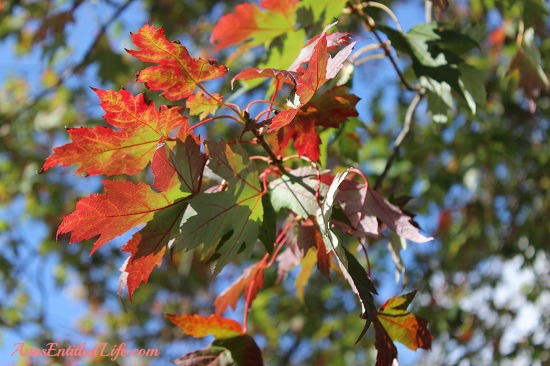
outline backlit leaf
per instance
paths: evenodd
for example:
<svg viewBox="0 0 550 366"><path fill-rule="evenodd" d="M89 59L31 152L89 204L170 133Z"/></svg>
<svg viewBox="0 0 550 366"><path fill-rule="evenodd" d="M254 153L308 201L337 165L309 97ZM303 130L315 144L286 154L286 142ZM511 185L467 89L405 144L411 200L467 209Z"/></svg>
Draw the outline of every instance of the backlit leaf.
<svg viewBox="0 0 550 366"><path fill-rule="evenodd" d="M179 315L169 314L165 314L165 318L169 319L174 324L181 328L185 334L197 338L201 338L210 335L214 336L217 339L225 339L240 336L243 332L241 325L236 321L213 314L208 317L198 315L184 314Z"/></svg>
<svg viewBox="0 0 550 366"><path fill-rule="evenodd" d="M132 41L140 49L136 50L127 50L128 53L144 62L159 64L156 66L152 66L145 69L138 74L137 81L145 83L150 90L162 90L161 96L173 101L186 98L193 94L199 83L224 76L228 69L224 66L218 66L215 62L201 58L191 58L186 48L178 42L171 42L166 39L163 28L158 29L148 24L140 28L137 34L132 34Z"/></svg>
<svg viewBox="0 0 550 366"><path fill-rule="evenodd" d="M312 247L308 250L306 254L302 259L300 263L301 267L300 271L297 276L295 282L297 297L304 303L304 290L306 285L317 262L317 248Z"/></svg>
<svg viewBox="0 0 550 366"><path fill-rule="evenodd" d="M154 103L145 101L143 93L135 97L131 93L123 89L118 92L105 90L94 89L101 101L101 106L105 112L104 119L116 129L99 126L92 128L73 128L68 130L72 142L54 149L54 153L46 159L43 169L44 171L59 164L65 166L79 164L76 173L85 173L89 175L106 174L104 175L135 174L144 169L152 157L159 139L169 139L171 131L179 128L188 129L188 119L180 114L182 109L178 107L171 107L161 106L160 110L156 109Z"/></svg>
<svg viewBox="0 0 550 366"><path fill-rule="evenodd" d="M381 324L382 324L393 341L397 341L403 344L413 351L419 348L430 350L433 337L427 328L428 321L407 311L408 307L416 295L416 291L412 292L398 297L393 297L386 302L378 311L378 318Z"/></svg>
<svg viewBox="0 0 550 366"><path fill-rule="evenodd" d="M291 210L297 215L306 218L311 215L314 215L319 206L315 193L319 189L322 196L326 192L327 186L316 179L317 173L312 167L302 167L289 172L290 178L287 174L273 181L268 185L271 192L271 200L274 208L277 212L283 208L287 208Z"/></svg>
<svg viewBox="0 0 550 366"><path fill-rule="evenodd" d="M266 267L267 258L264 259L255 264L250 266L244 270L243 274L217 297L214 303L216 310L216 314L221 314L225 312L229 306L235 310L239 299L242 293L245 297L250 296L250 305L256 297L259 291L263 287L264 281L264 276L263 272Z"/></svg>
<svg viewBox="0 0 550 366"><path fill-rule="evenodd" d="M70 243L84 240L99 236L92 249L91 255L104 244L123 234L134 227L152 220L155 213L171 206L176 198L163 192L158 193L152 190L149 185L142 183L137 184L127 181L103 181L105 194L93 194L78 201L74 212L64 218L57 231L57 235L71 232Z"/></svg>
<svg viewBox="0 0 550 366"><path fill-rule="evenodd" d="M422 235L417 227L412 224L412 217L406 214L397 206L393 205L372 189L366 186L360 187L351 182L345 182L338 195L338 199L345 213L348 217L353 227L349 228L344 228L347 226L340 223L337 224L346 231L358 237L371 236L379 236L378 219L401 237L419 243L423 243L434 239L433 238Z"/></svg>
<svg viewBox="0 0 550 366"><path fill-rule="evenodd" d="M198 195L189 201L196 214L187 219L181 228L181 234L176 245L178 249L184 248L191 249L203 244L203 250L207 250L217 244L221 246L216 249L220 255L216 268L216 274L237 254L243 244L250 251L258 237L258 231L263 219L262 195L264 194L254 162L249 160L245 150L239 145L228 146L224 141L219 143L209 142L207 146L210 157L209 168L228 182L229 189L223 192Z"/></svg>
<svg viewBox="0 0 550 366"><path fill-rule="evenodd" d="M214 98L208 97L204 95L200 91L195 94L189 97L186 102L186 107L190 109L190 115L198 115L200 119L204 119L210 114L215 114L216 110L221 104L223 100L222 96L216 93L212 94Z"/></svg>
<svg viewBox="0 0 550 366"><path fill-rule="evenodd" d="M260 45L286 33L294 30L295 20L294 10L297 4L297 0L284 0L280 1L264 0L259 4L268 11L262 11L256 4L244 3L236 6L234 13L225 15L219 20L213 30L210 41L216 45L215 51L234 45L248 41L247 48Z"/></svg>

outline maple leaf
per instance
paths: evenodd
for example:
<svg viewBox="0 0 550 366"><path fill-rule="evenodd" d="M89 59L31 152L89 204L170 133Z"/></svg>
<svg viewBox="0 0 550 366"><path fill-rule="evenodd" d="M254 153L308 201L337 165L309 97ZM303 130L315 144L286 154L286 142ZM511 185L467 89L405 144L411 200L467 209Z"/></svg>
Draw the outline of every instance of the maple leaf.
<svg viewBox="0 0 550 366"><path fill-rule="evenodd" d="M291 139L294 139L294 146L299 155L308 157L314 161L319 161L320 155L320 151L319 147L321 143L321 139L316 130L316 123L314 119L304 117L306 118L295 118L291 123L284 127L284 130L280 130L279 138L281 149L287 146Z"/></svg>
<svg viewBox="0 0 550 366"><path fill-rule="evenodd" d="M190 115L199 115L199 118L202 119L206 118L210 114L214 114L223 101L223 97L219 94L215 93L210 97L204 96L200 91L195 94L189 97L186 102L186 107L190 109Z"/></svg>
<svg viewBox="0 0 550 366"><path fill-rule="evenodd" d="M353 49L355 42L351 43L337 53L333 59L328 52L327 36L326 33L336 22L326 27L315 44L311 57L308 61L307 69L297 78L296 88L297 104L290 109L285 110L276 115L268 131L276 131L292 122L299 110L311 100L319 88L329 80L334 78L342 68L345 61Z"/></svg>
<svg viewBox="0 0 550 366"><path fill-rule="evenodd" d="M293 233L293 229L288 230L286 236L286 249L277 256L278 270L278 277L277 281L280 281L289 271L298 266L306 254L311 248L315 248L317 261L312 264L316 263L319 270L330 282L330 265L331 253L327 253L323 240L318 230L311 219L300 221L296 228L297 234Z"/></svg>
<svg viewBox="0 0 550 366"><path fill-rule="evenodd" d="M339 227L357 237L363 237L367 235L375 236L379 235L378 219L401 237L419 243L424 243L434 239L433 238L422 235L417 227L412 224L412 217L403 212L401 209L389 202L378 193L372 189L366 186L360 187L356 184L351 182L346 182L345 186L340 192L338 196L338 201L352 224L351 229L344 224L338 223Z"/></svg>
<svg viewBox="0 0 550 366"><path fill-rule="evenodd" d="M146 83L147 88L151 90L162 90L161 95L172 101L186 98L192 95L201 82L223 77L227 73L227 69L224 65L219 66L212 61L201 58L191 58L186 48L178 42L171 42L167 40L162 27L158 29L151 25L145 25L135 34L131 34L133 42L140 50L127 50L128 53L144 62L159 64L156 66L151 66L141 71L138 75L137 81Z"/></svg>
<svg viewBox="0 0 550 366"><path fill-rule="evenodd" d="M92 248L91 255L104 244L123 234L134 227L152 220L155 213L171 206L179 196L170 195L163 192L155 192L149 185L142 183L136 184L129 181L117 181L103 180L105 194L93 194L78 201L74 212L64 218L57 231L57 235L71 232L70 243L85 240L100 235Z"/></svg>
<svg viewBox="0 0 550 366"><path fill-rule="evenodd" d="M323 33L314 37L307 42L305 46L301 49L297 58L296 58L288 69L290 71L298 71L302 65L308 62L311 58L317 43L321 37ZM342 32L334 32L326 35L327 43L327 50L334 50L341 46L350 46L350 33ZM326 27L329 28L335 24L332 24Z"/></svg>
<svg viewBox="0 0 550 366"><path fill-rule="evenodd" d="M247 41L250 41L241 48L245 49L268 42L275 38L288 32L294 30L295 20L294 11L298 2L297 0L284 0L280 1L268 0L264 0L259 4L268 11L263 11L255 4L245 3L237 5L234 13L224 15L218 22L213 30L210 41L216 45L215 52L221 49ZM236 52L241 53L242 49Z"/></svg>
<svg viewBox="0 0 550 366"><path fill-rule="evenodd" d="M174 360L173 363L180 366L225 366L234 365L235 362L232 358L229 350L223 347L210 346L203 349L189 353Z"/></svg>
<svg viewBox="0 0 550 366"><path fill-rule="evenodd" d="M326 193L327 186L317 180L317 171L311 167L303 167L290 171L285 175L269 183L271 201L274 209L279 212L282 208L287 208L291 210L298 216L305 218L314 215L319 206L315 192L319 189L320 194L323 195Z"/></svg>
<svg viewBox="0 0 550 366"><path fill-rule="evenodd" d="M184 314L179 315L169 314L165 314L165 318L169 319L174 324L181 328L185 334L197 338L201 338L210 335L214 336L217 339L226 339L242 335L243 331L241 325L234 320L222 317L214 314L207 317L198 315Z"/></svg>
<svg viewBox="0 0 550 366"><path fill-rule="evenodd" d="M377 316L380 322L389 334L393 341L397 341L414 351L420 348L430 350L433 337L427 328L428 321L425 319L408 312L407 309L416 295L417 291L412 292L398 297L393 297L386 302L378 311Z"/></svg>
<svg viewBox="0 0 550 366"><path fill-rule="evenodd" d="M217 244L217 252L221 255L216 264L215 274L219 272L236 254L244 243L247 250L252 248L258 237L258 233L263 217L262 197L265 193L261 186L255 164L248 157L245 150L239 145L228 146L224 141L219 143L211 142L207 143L210 159L209 168L228 182L229 189L223 192L198 195L189 201L196 214L190 217L183 223L176 247L181 248L191 249L203 244L203 252Z"/></svg>
<svg viewBox="0 0 550 366"><path fill-rule="evenodd" d="M176 204L157 212L151 221L140 231L134 234L128 243L123 247L122 251L131 254L121 269L122 274L119 280L119 296L123 287L127 286L130 301L135 290L143 283L147 283L150 276L155 267L162 265L162 259L169 241L179 234L179 225L186 208L187 208L187 202L181 201Z"/></svg>
<svg viewBox="0 0 550 366"><path fill-rule="evenodd" d="M178 128L188 130L188 119L180 114L182 109L178 107L170 107L162 106L158 111L153 102L147 102L142 93L135 97L129 92L123 89L117 92L107 90L93 89L101 100L101 106L105 112L104 119L116 129L99 126L92 128L72 128L67 130L73 142L54 148L54 153L45 160L43 172L56 165L68 166L75 164L79 165L75 173L85 173L89 175L106 174L104 175L135 174L144 169L152 157L158 142L161 138L168 139L172 131Z"/></svg>
<svg viewBox="0 0 550 366"><path fill-rule="evenodd" d="M132 302L132 294L142 283L146 283L154 268L161 265L164 252L169 241L178 235L180 223L188 204L186 200L180 199L178 202L155 213L153 219L140 231L134 234L130 241L125 245L122 251L132 254L121 268L122 273L119 283L119 296L123 287L127 286L130 300ZM200 150L200 146L192 135L187 135L185 142L177 138L175 152L162 143L157 147L152 163L152 169L155 176L154 184L155 188L171 196L179 194L178 198L196 195L200 190L203 172L207 157Z"/></svg>
<svg viewBox="0 0 550 366"><path fill-rule="evenodd" d="M217 339L209 346L199 351L191 353L174 360L175 364L183 366L233 366L237 365L242 366L262 366L264 365L260 349L252 337L248 335L242 335L229 338Z"/></svg>
<svg viewBox="0 0 550 366"><path fill-rule="evenodd" d="M333 180L322 203L318 209L315 216L319 231L325 244L327 249L334 253L336 259L344 277L348 282L353 290L358 296L361 302L364 317L377 311L371 294L378 294L366 271L349 251L339 244L339 239L331 229L330 222L333 209L340 186L349 173L349 169L336 175ZM359 339L364 335L367 329L364 329Z"/></svg>
<svg viewBox="0 0 550 366"><path fill-rule="evenodd" d="M159 144L153 158L151 166L154 176L154 187L160 191L165 191L176 188L183 192L191 194L198 194L200 191L204 167L207 160L206 155L200 151L200 145L192 135L188 135L184 141L178 138L175 145L174 150L164 143Z"/></svg>
<svg viewBox="0 0 550 366"><path fill-rule="evenodd" d="M422 349L430 350L433 337L427 328L428 321L407 311L407 308L415 297L416 291L398 297L393 297L386 302L376 313L372 314L372 320L375 330L375 346L378 351L376 366L380 366L391 365L398 356L394 341L398 341L412 350Z"/></svg>
<svg viewBox="0 0 550 366"><path fill-rule="evenodd" d="M315 161L319 161L321 140L315 126L333 127L338 128L341 123L345 121L350 117L359 116L355 107L359 100L357 96L347 93L345 86L338 86L320 95L316 100L309 103L299 110L295 117L288 125L279 130L278 137L281 147L284 148L289 143L291 139L294 139L294 146L298 154L305 156Z"/></svg>
<svg viewBox="0 0 550 366"><path fill-rule="evenodd" d="M245 296L250 296L249 305L253 302L264 283L264 277L263 273L267 263L267 256L264 259L248 267L244 270L242 275L220 294L216 299L214 303L216 310L216 314L221 314L225 312L230 305L235 310L240 297L244 292Z"/></svg>

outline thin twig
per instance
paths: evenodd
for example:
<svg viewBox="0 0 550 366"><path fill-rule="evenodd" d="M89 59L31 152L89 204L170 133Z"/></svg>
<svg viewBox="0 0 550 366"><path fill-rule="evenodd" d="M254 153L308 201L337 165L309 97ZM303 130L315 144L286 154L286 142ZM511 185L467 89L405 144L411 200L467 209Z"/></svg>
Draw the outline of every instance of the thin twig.
<svg viewBox="0 0 550 366"><path fill-rule="evenodd" d="M402 130L401 131L395 140L392 154L388 160L385 167L383 172L378 178L375 183L374 188L375 190L379 189L383 181L390 169L395 159L399 153L400 148L404 140L407 136L410 130L410 126L416 109L424 94L424 90L420 90L413 98L407 110Z"/></svg>
<svg viewBox="0 0 550 366"><path fill-rule="evenodd" d="M404 32L403 31L399 21L397 17L390 8L385 5L381 3L377 2L367 1L369 2L365 2L362 4L368 7L375 7L381 9L387 13L394 21L395 22L397 27L400 32Z"/></svg>
<svg viewBox="0 0 550 366"><path fill-rule="evenodd" d="M354 63L357 58L361 55L367 52L376 50L382 47L379 43L373 43L375 44L370 44L363 47L359 49L351 55L348 59L349 62ZM391 42L387 41L385 42L389 47L390 43Z"/></svg>
<svg viewBox="0 0 550 366"><path fill-rule="evenodd" d="M392 64L405 88L411 91L416 91L420 88L411 86L407 81L399 68L395 59L392 54L390 49L382 39L380 35L376 29L373 19L363 12L363 7L360 2L356 6L348 2L348 6L351 10L352 13L356 13L359 17L364 28L375 36L382 48Z"/></svg>
<svg viewBox="0 0 550 366"><path fill-rule="evenodd" d="M367 56L364 57L356 61L354 64L356 66L360 65L364 63L372 60L386 58L387 56L385 53L383 54L375 54Z"/></svg>

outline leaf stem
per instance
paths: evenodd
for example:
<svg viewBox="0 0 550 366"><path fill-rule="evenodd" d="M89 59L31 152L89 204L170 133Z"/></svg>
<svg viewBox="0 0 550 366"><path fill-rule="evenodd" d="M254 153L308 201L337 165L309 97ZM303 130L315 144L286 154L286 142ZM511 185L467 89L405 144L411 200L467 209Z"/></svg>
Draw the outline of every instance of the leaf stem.
<svg viewBox="0 0 550 366"><path fill-rule="evenodd" d="M252 294L257 277L262 271L258 270L257 270L255 274L248 287L248 290L246 295L244 311L243 320L243 332L246 333L247 331L247 319L251 304ZM263 258L257 266L265 268L265 265L261 263L263 262L264 264L270 254L266 253Z"/></svg>
<svg viewBox="0 0 550 366"><path fill-rule="evenodd" d="M387 57L388 56L384 53L385 54L374 54L366 56L360 59L353 64L356 66L358 66L366 62L377 59L382 59Z"/></svg>
<svg viewBox="0 0 550 366"><path fill-rule="evenodd" d="M294 220L289 220L289 221L281 231L278 236L275 242L277 246L273 252L272 256L266 267L270 267L273 263L282 247L286 242L286 234L290 228Z"/></svg>
<svg viewBox="0 0 550 366"><path fill-rule="evenodd" d="M223 115L221 116L217 116L208 118L197 123L192 126L190 126L190 130L193 130L214 120L226 118L232 119L237 121L237 122L241 123L241 120L237 119L235 116L227 115Z"/></svg>
<svg viewBox="0 0 550 366"><path fill-rule="evenodd" d="M275 105L281 108L285 108L281 104L277 103L272 100L271 101L265 100L256 100L251 102L246 106L245 110L248 111L251 106L255 104L259 104L262 103L266 104L270 104L270 108L273 106L271 105Z"/></svg>

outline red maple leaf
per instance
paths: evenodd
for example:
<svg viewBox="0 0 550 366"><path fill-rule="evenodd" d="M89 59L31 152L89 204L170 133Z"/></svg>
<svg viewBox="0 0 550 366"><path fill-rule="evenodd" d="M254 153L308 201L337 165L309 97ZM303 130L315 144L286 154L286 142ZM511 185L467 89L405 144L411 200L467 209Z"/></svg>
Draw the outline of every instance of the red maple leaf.
<svg viewBox="0 0 550 366"><path fill-rule="evenodd" d="M153 217L141 231L134 234L130 241L124 246L123 251L131 254L121 269L122 273L119 283L119 295L123 287L127 286L130 300L131 302L133 292L143 283L147 281L154 268L162 264L162 258L168 242L179 234L179 226L183 215L187 207L187 199L199 193L201 185L203 171L207 160L194 136L188 135L185 142L178 139L174 151L169 148L164 144L159 144L152 162L152 169L155 176L154 184L155 188L170 196L180 198L174 204L156 212Z"/></svg>
<svg viewBox="0 0 550 366"><path fill-rule="evenodd" d="M75 173L85 173L89 175L106 174L104 175L135 174L144 169L152 157L159 139L169 139L171 131L177 128L188 129L188 118L181 115L181 108L161 106L160 110L156 109L154 103L146 101L142 93L135 97L129 92L123 89L117 92L106 90L94 89L101 101L101 107L105 110L104 120L116 129L99 126L92 128L73 128L68 130L72 142L53 149L54 153L45 160L43 172L56 165L68 166L75 164L80 165Z"/></svg>
<svg viewBox="0 0 550 366"><path fill-rule="evenodd" d="M105 194L93 194L78 201L74 212L64 218L57 231L57 235L71 232L70 243L84 240L99 236L92 249L91 255L104 244L125 233L134 227L152 220L155 213L173 205L175 199L162 192L156 192L148 185L144 183L135 184L129 181L119 181L103 180Z"/></svg>
<svg viewBox="0 0 550 366"><path fill-rule="evenodd" d="M309 103L300 110L291 109L283 112L296 111L296 117L286 126L279 130L278 136L280 145L283 149L291 139L294 139L294 146L298 154L306 156L315 161L319 161L320 153L319 145L322 143L316 128L317 126L332 127L336 128L349 117L353 117L358 115L355 106L360 99L352 94L348 94L344 86L340 86L327 91L320 96L314 101Z"/></svg>
<svg viewBox="0 0 550 366"><path fill-rule="evenodd" d="M201 58L191 58L186 48L178 42L171 42L166 39L163 28L156 29L153 25L145 25L135 34L131 35L133 42L140 50L127 50L128 53L144 62L155 63L159 65L148 67L139 73L137 81L145 83L150 90L162 90L161 96L173 101L186 98L192 95L201 82L218 78L224 76L228 69L224 66L219 66L212 61Z"/></svg>
<svg viewBox="0 0 550 366"><path fill-rule="evenodd" d="M244 45L245 48L255 46L284 34L289 31L293 30L294 24L294 15L298 0L264 0L259 4L268 11L263 11L255 4L245 3L237 5L234 13L224 15L218 22L214 28L211 37L211 42L216 44L215 52L224 48L251 40L248 45Z"/></svg>
<svg viewBox="0 0 550 366"><path fill-rule="evenodd" d="M299 111L311 101L318 89L328 81L336 76L343 66L343 64L353 49L355 43L350 44L340 51L332 58L328 52L327 31L335 24L331 24L325 28L316 42L311 53L309 60L304 60L304 54L309 56L309 52L299 55L298 68L303 62L309 62L306 70L301 73L296 82L296 96L295 101L290 109L285 110L275 116L271 125L268 131L276 131L291 123L298 114Z"/></svg>

